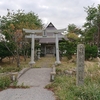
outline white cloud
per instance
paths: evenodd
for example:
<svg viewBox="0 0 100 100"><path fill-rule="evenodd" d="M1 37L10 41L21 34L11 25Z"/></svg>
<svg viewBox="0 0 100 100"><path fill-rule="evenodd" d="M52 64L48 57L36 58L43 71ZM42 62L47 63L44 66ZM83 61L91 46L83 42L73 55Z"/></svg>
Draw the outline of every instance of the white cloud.
<svg viewBox="0 0 100 100"><path fill-rule="evenodd" d="M25 10L25 12L29 12L32 11L39 15L39 16L43 21L46 24L50 22L51 22L58 28L63 28L67 27L68 24L72 24L73 23L78 26L80 27L81 26L84 24L86 16L86 12L84 11L84 7L90 6L94 4L95 4L96 7L98 3L99 4L100 4L100 0L72 0L74 1L70 0L49 0L51 1L45 0L38 0L40 1L34 0L28 0L30 1L24 0L15 0L17 1L11 0L3 0L1 1L0 2L0 13L1 15L5 15L7 13L7 9L13 10L15 11L19 9Z"/></svg>
<svg viewBox="0 0 100 100"><path fill-rule="evenodd" d="M40 8L48 9L50 7L43 5L39 5Z"/></svg>
<svg viewBox="0 0 100 100"><path fill-rule="evenodd" d="M42 19L45 25L46 24L48 23L48 19L44 17L43 19L42 17Z"/></svg>

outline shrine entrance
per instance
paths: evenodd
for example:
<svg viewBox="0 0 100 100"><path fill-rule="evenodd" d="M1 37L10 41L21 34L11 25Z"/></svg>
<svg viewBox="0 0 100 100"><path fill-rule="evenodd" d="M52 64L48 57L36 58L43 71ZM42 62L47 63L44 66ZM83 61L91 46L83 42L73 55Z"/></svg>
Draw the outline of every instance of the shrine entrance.
<svg viewBox="0 0 100 100"><path fill-rule="evenodd" d="M58 30L54 28L54 29L51 30L51 26L53 26L50 22L49 26L50 24L50 29L40 30L34 30L28 29L24 29L22 30L26 32L25 33L31 34L29 35L24 36L27 38L31 38L31 59L30 64L31 66L35 63L34 58L34 51L35 39L40 40L40 44L41 42L43 46L42 45L41 51L41 53L42 51L44 55L49 54L51 54L56 55L56 59L55 64L60 64L61 62L60 63L59 52L59 40L60 38L64 38L64 35L58 34L65 31L65 29ZM38 33L40 34L40 33L44 35L37 35ZM48 32L48 36L47 34Z"/></svg>
<svg viewBox="0 0 100 100"><path fill-rule="evenodd" d="M40 50L41 48L41 52L45 55L49 54L53 54L54 56L55 52L55 45L53 44L42 44Z"/></svg>
<svg viewBox="0 0 100 100"><path fill-rule="evenodd" d="M54 52L53 47L52 45L47 45L46 48L46 54L53 54L54 53L53 50Z"/></svg>

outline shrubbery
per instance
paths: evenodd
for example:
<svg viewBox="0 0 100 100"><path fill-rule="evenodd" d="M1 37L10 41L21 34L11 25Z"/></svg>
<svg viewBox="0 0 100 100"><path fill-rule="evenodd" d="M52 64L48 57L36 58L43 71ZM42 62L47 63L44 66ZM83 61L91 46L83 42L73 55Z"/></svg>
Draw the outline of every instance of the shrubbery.
<svg viewBox="0 0 100 100"><path fill-rule="evenodd" d="M60 49L60 50L63 54L63 56L65 56L69 59L73 58L72 57L72 55L75 55L73 54L77 52L77 46L78 44L74 42L63 40L64 41L59 44L60 46L59 45ZM85 59L88 60L90 59L88 58L92 58L92 59L96 57L97 57L98 49L96 45L92 45L92 46L88 44L85 44Z"/></svg>
<svg viewBox="0 0 100 100"><path fill-rule="evenodd" d="M11 81L10 77L6 76L2 77L0 77L0 89L4 89L10 86L11 82Z"/></svg>
<svg viewBox="0 0 100 100"><path fill-rule="evenodd" d="M60 50L63 54L63 56L65 56L69 59L73 58L72 57L72 54L73 56L75 52L76 54L77 44L74 42L69 42L71 41L62 40L64 41L59 44L60 46L59 45L60 49Z"/></svg>
<svg viewBox="0 0 100 100"><path fill-rule="evenodd" d="M84 82L84 86L76 86L76 81L75 77L69 76L71 77L63 75L58 76L60 75L56 76L54 81L50 86L50 84L47 86L45 87L47 88L53 91L54 91L57 96L58 99L56 100L100 100L100 85L99 83L95 83L91 82L88 81L88 84L86 84ZM87 83L86 81L88 80L85 80L86 83Z"/></svg>
<svg viewBox="0 0 100 100"><path fill-rule="evenodd" d="M91 46L87 44L86 46L85 44L85 59L88 60L89 58L93 58L97 57L97 53L98 51L97 46L93 45L94 46Z"/></svg>

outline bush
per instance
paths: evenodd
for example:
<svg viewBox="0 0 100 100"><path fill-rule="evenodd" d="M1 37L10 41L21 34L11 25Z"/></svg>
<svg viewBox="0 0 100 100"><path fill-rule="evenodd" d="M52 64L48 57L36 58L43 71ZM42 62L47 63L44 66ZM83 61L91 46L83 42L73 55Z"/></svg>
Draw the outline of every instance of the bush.
<svg viewBox="0 0 100 100"><path fill-rule="evenodd" d="M88 58L93 58L97 57L97 53L98 51L97 46L93 45L94 46L91 46L87 44L86 46L85 44L85 59L88 60L90 59Z"/></svg>
<svg viewBox="0 0 100 100"><path fill-rule="evenodd" d="M59 43L59 48L63 55L64 56L65 56L69 59L73 58L72 57L72 54L73 56L75 52L76 53L77 44L74 42L63 40L64 41Z"/></svg>
<svg viewBox="0 0 100 100"><path fill-rule="evenodd" d="M11 82L11 81L10 77L6 76L2 77L0 77L0 89L4 89L10 86Z"/></svg>

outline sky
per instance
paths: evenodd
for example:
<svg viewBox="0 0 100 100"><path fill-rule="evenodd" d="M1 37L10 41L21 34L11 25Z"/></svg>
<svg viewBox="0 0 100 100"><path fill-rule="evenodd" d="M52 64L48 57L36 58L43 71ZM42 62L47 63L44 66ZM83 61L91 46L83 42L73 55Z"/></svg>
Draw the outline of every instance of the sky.
<svg viewBox="0 0 100 100"><path fill-rule="evenodd" d="M15 12L19 9L25 10L25 13L27 13L31 11L38 15L41 20L42 18L43 23L47 25L51 22L52 22L54 26L58 29L67 28L68 25L70 24L74 24L78 27L81 28L84 23L85 23L87 14L85 11L84 7L92 6L94 3L94 5L96 8L99 3L100 5L100 0L28 0L30 1L26 0L0 0L0 16L6 15L7 13L7 9L10 9L10 11L14 10Z"/></svg>

